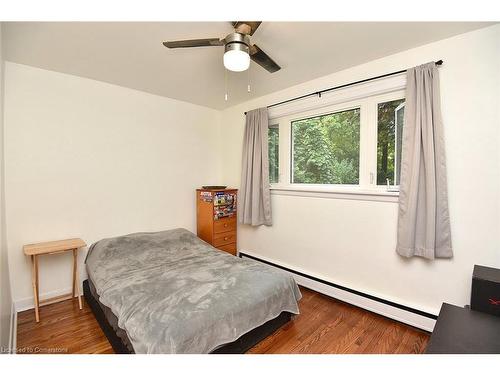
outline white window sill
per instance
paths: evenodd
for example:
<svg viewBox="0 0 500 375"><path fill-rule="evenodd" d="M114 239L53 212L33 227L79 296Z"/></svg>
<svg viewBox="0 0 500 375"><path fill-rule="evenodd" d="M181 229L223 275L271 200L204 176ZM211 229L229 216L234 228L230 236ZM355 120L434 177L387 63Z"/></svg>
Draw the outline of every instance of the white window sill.
<svg viewBox="0 0 500 375"><path fill-rule="evenodd" d="M270 189L272 195L284 195L305 197L324 198L360 200L371 201L394 202L398 202L399 196L399 191L389 191L385 188L376 188L372 189L362 188L358 186L340 186L304 185L271 185Z"/></svg>

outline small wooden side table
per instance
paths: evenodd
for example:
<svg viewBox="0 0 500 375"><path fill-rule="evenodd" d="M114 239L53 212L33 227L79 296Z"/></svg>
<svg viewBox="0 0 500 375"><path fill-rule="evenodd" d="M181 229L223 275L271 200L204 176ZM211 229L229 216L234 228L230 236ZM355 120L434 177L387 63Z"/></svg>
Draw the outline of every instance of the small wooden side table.
<svg viewBox="0 0 500 375"><path fill-rule="evenodd" d="M32 265L32 281L34 297L35 313L36 322L39 322L39 307L77 297L79 304L79 308L82 309L82 303L80 293L77 256L79 249L86 246L86 244L81 238L73 238L75 239L70 239L32 244L23 246L23 250L26 255L31 257ZM43 255L49 255L63 253L63 252L72 251L73 255L73 280L72 293L54 297L41 301L39 299L39 284L38 261L38 256Z"/></svg>

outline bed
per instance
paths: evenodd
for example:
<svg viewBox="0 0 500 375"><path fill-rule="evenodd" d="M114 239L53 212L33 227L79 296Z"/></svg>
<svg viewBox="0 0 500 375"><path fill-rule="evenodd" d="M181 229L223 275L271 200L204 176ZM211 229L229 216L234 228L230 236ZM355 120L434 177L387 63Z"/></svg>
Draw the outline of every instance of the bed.
<svg viewBox="0 0 500 375"><path fill-rule="evenodd" d="M214 248L185 229L179 228L166 231L150 233L138 233L102 240L90 246L86 261L88 279L84 284L84 295L102 328L117 353L242 353L284 324L295 314L299 313L298 304L301 294L293 278L285 272L248 259L241 259Z"/></svg>

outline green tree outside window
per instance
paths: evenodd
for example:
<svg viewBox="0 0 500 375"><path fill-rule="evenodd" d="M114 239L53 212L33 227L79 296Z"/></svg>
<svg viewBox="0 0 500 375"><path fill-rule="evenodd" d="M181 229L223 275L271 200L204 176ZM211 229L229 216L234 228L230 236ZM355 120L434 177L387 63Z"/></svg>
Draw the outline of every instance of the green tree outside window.
<svg viewBox="0 0 500 375"><path fill-rule="evenodd" d="M323 184L359 184L359 159L360 137L360 108L294 121L292 123L293 165L293 172L292 183Z"/></svg>

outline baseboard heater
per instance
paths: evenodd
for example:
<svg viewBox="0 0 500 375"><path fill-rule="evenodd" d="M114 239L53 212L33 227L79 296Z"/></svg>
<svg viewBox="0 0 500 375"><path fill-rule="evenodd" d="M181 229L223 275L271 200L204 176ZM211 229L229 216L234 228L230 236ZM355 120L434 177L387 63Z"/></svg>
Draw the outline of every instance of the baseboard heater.
<svg viewBox="0 0 500 375"><path fill-rule="evenodd" d="M288 272L293 276L299 285L303 286L342 301L398 321L432 333L437 317L436 315L397 303L359 291L312 276L257 257L243 252L239 252L239 258L248 258Z"/></svg>

